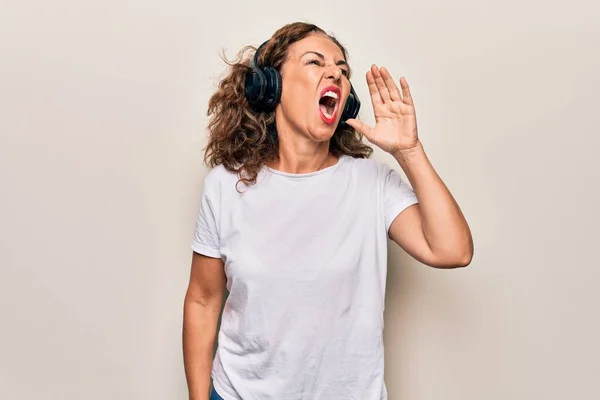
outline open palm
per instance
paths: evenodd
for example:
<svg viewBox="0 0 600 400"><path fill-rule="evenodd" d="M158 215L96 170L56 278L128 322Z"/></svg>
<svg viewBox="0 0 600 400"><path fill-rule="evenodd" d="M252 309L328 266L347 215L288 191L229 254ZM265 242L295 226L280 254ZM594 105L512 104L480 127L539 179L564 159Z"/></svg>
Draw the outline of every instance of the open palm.
<svg viewBox="0 0 600 400"><path fill-rule="evenodd" d="M392 154L413 148L419 144L415 110L408 83L404 77L400 78L401 93L385 66L381 69L373 64L366 77L374 113L376 125L371 127L356 119L349 119L347 123L367 138L371 142L383 150Z"/></svg>

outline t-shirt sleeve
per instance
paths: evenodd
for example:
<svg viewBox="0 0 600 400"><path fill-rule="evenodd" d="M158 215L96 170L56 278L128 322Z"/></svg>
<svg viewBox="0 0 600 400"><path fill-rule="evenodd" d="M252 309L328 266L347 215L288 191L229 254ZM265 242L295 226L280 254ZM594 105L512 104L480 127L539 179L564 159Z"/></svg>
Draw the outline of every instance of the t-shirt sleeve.
<svg viewBox="0 0 600 400"><path fill-rule="evenodd" d="M201 199L192 240L191 247L194 252L215 258L221 258L220 247L220 241L218 227L219 203L218 196L215 196L215 191L211 184L210 180L206 179L203 193Z"/></svg>
<svg viewBox="0 0 600 400"><path fill-rule="evenodd" d="M392 223L395 219L403 210L412 205L418 203L418 200L414 192L407 179L402 177L399 172L385 164L383 164L383 199L385 222L386 232L389 232L389 229Z"/></svg>

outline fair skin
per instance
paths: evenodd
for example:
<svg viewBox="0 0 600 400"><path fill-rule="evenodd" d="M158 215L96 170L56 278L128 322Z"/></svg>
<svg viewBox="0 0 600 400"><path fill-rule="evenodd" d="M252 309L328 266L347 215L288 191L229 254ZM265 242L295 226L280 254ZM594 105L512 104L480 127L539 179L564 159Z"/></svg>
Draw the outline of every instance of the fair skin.
<svg viewBox="0 0 600 400"><path fill-rule="evenodd" d="M393 222L389 231L389 237L419 262L437 268L457 268L469 265L473 256L473 240L465 218L453 197L430 163L418 135L414 103L406 79L400 78L400 90L387 70L373 65L366 75L376 123L372 128L356 119L347 122L372 143L392 155L402 168L416 193L419 203L405 209ZM329 142L338 124L341 112L337 113L333 122L325 122L319 114L319 98L323 89L333 85L340 89L340 99L346 99L350 91L350 83L346 75L348 69L340 49L324 35L312 35L291 45L281 72L283 84L282 100L275 110L280 149L279 157L269 167L292 173L307 173L334 165L339 160L329 152ZM217 326L225 290L226 279L223 260L193 253L190 278L184 304L183 343L184 363L190 400L209 400L210 377Z"/></svg>

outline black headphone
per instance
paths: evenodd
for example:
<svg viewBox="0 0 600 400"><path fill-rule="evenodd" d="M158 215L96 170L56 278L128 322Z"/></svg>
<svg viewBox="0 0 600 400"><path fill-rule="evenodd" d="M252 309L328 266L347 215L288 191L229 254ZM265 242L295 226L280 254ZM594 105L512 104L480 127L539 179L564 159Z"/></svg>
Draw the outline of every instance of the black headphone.
<svg viewBox="0 0 600 400"><path fill-rule="evenodd" d="M245 83L245 95L250 105L257 111L261 111L268 112L273 110L281 99L282 85L282 81L281 76L278 70L269 66L258 68L258 56L261 50L269 41L265 41L255 52L251 65L251 70L247 75ZM351 84L350 93L346 101L342 115L340 119L341 124L351 118L356 118L360 109L360 101Z"/></svg>

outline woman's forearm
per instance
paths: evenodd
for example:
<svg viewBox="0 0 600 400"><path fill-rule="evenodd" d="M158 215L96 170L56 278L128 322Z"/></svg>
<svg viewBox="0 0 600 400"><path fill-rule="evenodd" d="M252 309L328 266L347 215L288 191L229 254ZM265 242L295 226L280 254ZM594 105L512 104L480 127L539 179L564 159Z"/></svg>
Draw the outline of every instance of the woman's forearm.
<svg viewBox="0 0 600 400"><path fill-rule="evenodd" d="M421 142L413 149L393 155L407 176L419 200L424 234L432 252L445 259L455 259L462 263L469 263L473 253L473 239L467 222L456 201L442 180L435 171L424 150Z"/></svg>
<svg viewBox="0 0 600 400"><path fill-rule="evenodd" d="M190 400L208 400L210 393L210 386L212 362L214 355L214 348L216 337L217 326L221 303L216 301L205 304L197 301L185 299L184 308L183 331L183 347L184 365Z"/></svg>

